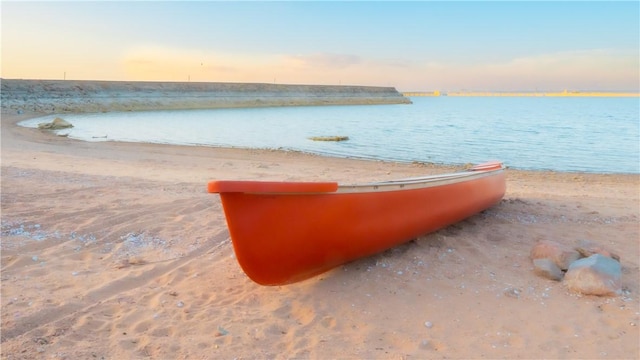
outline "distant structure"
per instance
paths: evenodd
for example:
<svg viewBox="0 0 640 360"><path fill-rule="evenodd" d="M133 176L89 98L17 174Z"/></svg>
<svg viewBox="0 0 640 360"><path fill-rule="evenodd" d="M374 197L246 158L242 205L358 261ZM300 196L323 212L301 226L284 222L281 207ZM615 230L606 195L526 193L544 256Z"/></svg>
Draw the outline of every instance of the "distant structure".
<svg viewBox="0 0 640 360"><path fill-rule="evenodd" d="M402 94L407 97L418 97L437 96L441 96L441 95L440 91L436 90L437 91L429 92L403 92Z"/></svg>
<svg viewBox="0 0 640 360"><path fill-rule="evenodd" d="M524 91L518 92L514 92L506 91L502 92L498 91L470 91L466 90L462 91L457 91L441 92L437 90L431 92L423 91L403 92L402 94L406 97L431 97L446 96L469 97L640 97L640 93L634 92L617 92L595 91L585 91L567 90L555 92Z"/></svg>

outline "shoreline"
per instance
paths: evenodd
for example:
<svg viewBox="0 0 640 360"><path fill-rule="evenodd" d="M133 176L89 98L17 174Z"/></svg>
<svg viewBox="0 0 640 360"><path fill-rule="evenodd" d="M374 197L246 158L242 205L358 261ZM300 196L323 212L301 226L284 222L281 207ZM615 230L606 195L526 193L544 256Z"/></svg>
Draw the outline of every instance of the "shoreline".
<svg viewBox="0 0 640 360"><path fill-rule="evenodd" d="M331 105L408 104L412 101L393 87L312 85L291 85L247 83L146 82L68 80L38 80L2 79L2 112L4 116L23 113L33 114L30 118L55 114L124 111L181 110L245 107L314 106ZM573 171L542 169L530 169L512 168L523 171L562 172L581 174L607 174L638 175L632 172L586 171ZM408 163L413 163L406 161L370 158L344 157L346 159ZM464 165L415 162L433 167L459 168ZM342 158L334 155L317 153L309 153L314 155Z"/></svg>
<svg viewBox="0 0 640 360"><path fill-rule="evenodd" d="M436 163L417 161L412 161L392 160L379 158L357 157L342 156L303 151L299 150L272 149L268 148L249 148L224 146L188 145L164 143L139 142L119 141L103 141L106 143L116 143L139 144L166 146L174 146L197 147L221 149L230 149L242 151L273 151L297 153L305 154L313 156L326 157L332 159L342 159L360 161L367 161L391 163L419 165L434 168L439 168L455 170L459 170L474 165L469 163L465 164L454 164ZM49 136L56 138L63 138L69 141L87 142L91 143L93 142L59 136L49 131L32 128L23 127L18 124L19 122L55 114L50 112L29 112L18 114L3 109L2 116L6 117L12 126L39 131ZM578 174L599 175L607 175L638 176L640 173L618 172L553 170L549 169L525 169L509 166L509 163L504 165L509 169L515 171L529 172ZM142 111L154 111L152 110L139 110Z"/></svg>
<svg viewBox="0 0 640 360"><path fill-rule="evenodd" d="M250 281L236 263L219 197L205 192L207 181L218 179L366 182L449 172L458 167L328 157L298 152L115 142L84 142L18 126L16 122L42 113L3 111L1 115L2 221L1 263L2 273L2 359L53 358L337 358L593 358L632 359L640 353L640 243L640 175L507 170L507 193L499 204L475 216L385 252L353 262L306 281L282 287L262 287ZM581 239L589 239L621 255L623 295L616 297L585 296L569 292L563 284L536 276L528 253L538 240L552 240L571 246Z"/></svg>
<svg viewBox="0 0 640 360"><path fill-rule="evenodd" d="M234 147L190 145L110 141L102 142L89 142L81 140L57 136L49 131L19 126L18 122L52 114L47 112L30 112L19 114L8 113L3 110L1 117L3 148L7 145L16 146L13 141L19 139L20 143L19 148L29 143L45 143L61 150L67 150L75 147L107 149L109 148L129 150L140 148L156 151L164 148L167 152L174 148L181 153L187 153L191 150L206 152L220 152L235 153L239 156L249 156L257 153L262 154L274 154L279 157L293 157L321 159L327 162L333 161L376 164L415 168L424 168L439 171L459 171L473 164L456 165L452 164L441 164L425 162L408 162L368 158L337 157L308 152L276 149L258 149ZM552 176L556 176L566 179L577 179L583 177L595 177L603 179L623 178L632 182L636 180L640 186L640 174L628 173L603 173L576 171L534 170L511 168L507 166L505 170L509 173L518 176L531 176L542 179ZM69 151L60 151L61 154L68 155ZM49 150L50 154L55 152Z"/></svg>

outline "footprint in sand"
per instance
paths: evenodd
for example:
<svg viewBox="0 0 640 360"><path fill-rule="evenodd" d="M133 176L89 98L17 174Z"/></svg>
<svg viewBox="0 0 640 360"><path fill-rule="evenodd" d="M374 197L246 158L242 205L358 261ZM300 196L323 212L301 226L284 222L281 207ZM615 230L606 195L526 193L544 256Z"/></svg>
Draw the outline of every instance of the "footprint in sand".
<svg viewBox="0 0 640 360"><path fill-rule="evenodd" d="M326 316L320 322L322 326L328 329L333 329L336 325L336 320L334 317L330 316Z"/></svg>

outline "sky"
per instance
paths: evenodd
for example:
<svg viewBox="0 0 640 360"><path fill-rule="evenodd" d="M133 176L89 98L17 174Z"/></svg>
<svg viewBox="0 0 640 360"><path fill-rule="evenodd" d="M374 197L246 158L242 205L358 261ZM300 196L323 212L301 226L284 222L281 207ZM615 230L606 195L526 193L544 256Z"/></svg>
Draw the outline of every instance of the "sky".
<svg viewBox="0 0 640 360"><path fill-rule="evenodd" d="M560 91L567 90L640 91L640 1L578 2L537 1L463 2L414 1L410 2L361 1L283 2L165 1L31 2L2 0L1 5L1 58L0 77L5 78L87 80L245 82L262 83L393 86L400 91Z"/></svg>

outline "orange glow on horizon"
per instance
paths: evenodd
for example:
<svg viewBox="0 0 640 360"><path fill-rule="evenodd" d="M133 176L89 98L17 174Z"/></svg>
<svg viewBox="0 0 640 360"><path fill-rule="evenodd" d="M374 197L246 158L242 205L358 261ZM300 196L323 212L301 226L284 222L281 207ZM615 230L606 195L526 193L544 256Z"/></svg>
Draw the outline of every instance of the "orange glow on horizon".
<svg viewBox="0 0 640 360"><path fill-rule="evenodd" d="M518 59L503 63L481 64L465 64L409 61L401 62L382 61L338 54L276 55L244 54L231 54L148 46L131 49L123 54L117 54L110 58L89 55L85 58L51 57L45 62L37 49L28 52L28 57L19 61L3 52L1 77L9 78L136 81L242 82L295 84L392 86L401 91L431 90L454 91L458 90L475 91L556 91L571 90L638 91L640 72L633 56L628 54L611 54L602 51L562 53Z"/></svg>

